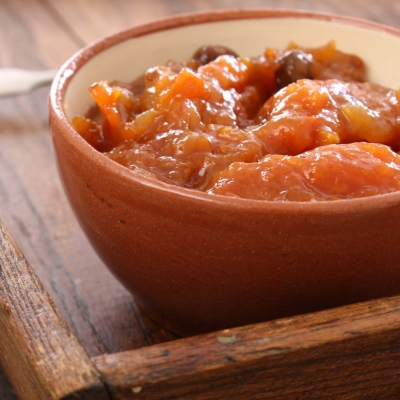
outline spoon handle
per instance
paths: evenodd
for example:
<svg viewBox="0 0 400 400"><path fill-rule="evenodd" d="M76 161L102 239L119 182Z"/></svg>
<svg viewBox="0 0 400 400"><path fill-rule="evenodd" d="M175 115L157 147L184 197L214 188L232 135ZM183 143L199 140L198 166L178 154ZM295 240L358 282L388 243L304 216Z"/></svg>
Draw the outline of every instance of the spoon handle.
<svg viewBox="0 0 400 400"><path fill-rule="evenodd" d="M16 69L0 69L0 97L10 96L29 92L36 87L51 82L55 76L57 70L42 70L36 71L32 70Z"/></svg>

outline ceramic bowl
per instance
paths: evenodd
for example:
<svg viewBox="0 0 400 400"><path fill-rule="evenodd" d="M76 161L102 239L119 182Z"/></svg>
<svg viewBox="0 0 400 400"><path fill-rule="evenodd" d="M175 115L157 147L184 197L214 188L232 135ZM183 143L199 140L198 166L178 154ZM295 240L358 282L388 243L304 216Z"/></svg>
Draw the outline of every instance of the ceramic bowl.
<svg viewBox="0 0 400 400"><path fill-rule="evenodd" d="M209 331L313 311L400 293L400 192L360 199L303 203L258 201L212 195L169 185L126 169L95 150L76 133L70 123L72 116L84 113L90 104L88 88L93 82L104 79L132 81L149 67L171 60L186 60L200 46L206 44L222 44L248 56L261 54L266 46L284 48L292 40L303 46L321 46L333 39L340 50L360 55L368 66L369 80L393 88L400 87L400 31L372 23L338 16L306 12L259 10L238 10L179 16L135 27L98 41L75 54L61 69L52 86L50 100L50 121L59 173L70 203L82 227L95 249L118 279L131 291L139 305L164 327L183 335Z"/></svg>

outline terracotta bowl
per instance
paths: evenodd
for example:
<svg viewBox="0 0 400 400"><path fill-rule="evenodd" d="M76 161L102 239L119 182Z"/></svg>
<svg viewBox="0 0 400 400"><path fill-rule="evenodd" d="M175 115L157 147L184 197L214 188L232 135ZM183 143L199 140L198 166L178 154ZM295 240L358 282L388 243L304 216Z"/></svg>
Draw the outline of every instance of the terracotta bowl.
<svg viewBox="0 0 400 400"><path fill-rule="evenodd" d="M400 293L400 192L360 199L310 203L257 201L211 195L162 183L124 168L95 150L76 133L70 123L72 117L85 111L90 104L88 88L95 81L105 79L133 80L151 66L165 63L168 59L185 60L202 44L223 44L247 56L261 54L266 46L284 48L292 39L302 46L321 46L334 39L339 49L360 55L368 64L369 80L393 88L400 87L399 59L400 49L400 32L392 28L339 16L291 11L252 10L248 11L229 11L180 16L132 28L101 40L81 50L62 67L52 87L50 101L50 121L59 173L69 200L83 229L98 253L114 274L133 294L139 305L166 328L183 335L230 327L313 311Z"/></svg>

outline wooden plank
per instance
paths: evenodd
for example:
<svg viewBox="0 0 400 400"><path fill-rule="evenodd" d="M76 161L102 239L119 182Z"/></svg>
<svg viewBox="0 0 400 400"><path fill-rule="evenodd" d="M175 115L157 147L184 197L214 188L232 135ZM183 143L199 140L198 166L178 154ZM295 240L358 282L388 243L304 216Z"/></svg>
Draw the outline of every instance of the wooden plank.
<svg viewBox="0 0 400 400"><path fill-rule="evenodd" d="M53 20L42 6L38 0L32 0L28 2L21 0L2 0L0 3L0 41L1 45L0 62L0 67L14 67L32 69L50 68L51 69L59 67L68 55L76 51L80 46L76 43L66 34L59 29L57 22Z"/></svg>
<svg viewBox="0 0 400 400"><path fill-rule="evenodd" d="M61 2L53 0L42 0L53 10L54 14L63 19L82 41L86 43L96 40L105 35L111 34L134 25L147 22L154 19L182 13L220 9L245 8L278 8L301 9L349 15L391 25L395 27L400 27L400 8L393 6L393 2L386 0L378 2L374 0L358 0L354 1L338 0L325 1L315 0L302 1L294 0L244 0L224 0L216 2L211 0L176 0L172 1L154 0L150 2L135 2L123 0L115 0L111 2L104 0L97 0L95 8L91 2L83 2L79 0L71 0L67 2ZM268 38L266 38L266 47L268 44Z"/></svg>
<svg viewBox="0 0 400 400"><path fill-rule="evenodd" d="M127 350L175 338L172 334L158 327L137 308L130 295L107 270L92 249L77 223L63 192L57 174L48 126L47 98L49 87L43 87L28 95L0 100L0 215L67 321L71 329L91 355ZM0 67L53 68L59 65L81 46L72 34L61 29L58 23L39 0L4 0L0 5L0 41L2 50L0 54Z"/></svg>
<svg viewBox="0 0 400 400"><path fill-rule="evenodd" d="M98 373L86 352L71 333L64 319L55 307L52 301L6 228L0 221L0 345L1 363L20 399L65 399L77 397L84 399L105 399L109 398Z"/></svg>
<svg viewBox="0 0 400 400"><path fill-rule="evenodd" d="M400 392L400 297L393 297L295 317L188 338L124 353L105 355L93 359L115 399L197 399L208 400L237 399L357 399L361 398L380 399L399 399Z"/></svg>
<svg viewBox="0 0 400 400"><path fill-rule="evenodd" d="M56 172L47 125L47 100L48 88L41 88L26 96L0 100L0 214L63 315L74 334L91 356L139 348L174 339L173 335L158 327L137 308L131 297L111 275L94 253L76 222L62 191ZM217 2L209 0L186 0L140 2L117 0L113 2L99 0L94 3L75 0L64 2L52 0L1 0L0 5L0 67L45 68L56 68L81 46L102 36L135 24L177 13L220 8L271 7L301 8L327 12L343 13L400 27L400 9L395 1L385 0L378 2L371 0L331 0L323 2L319 0L300 1L294 0L224 0ZM7 307L3 307L3 320L10 324L14 324ZM0 347L0 360L6 357Z"/></svg>
<svg viewBox="0 0 400 400"><path fill-rule="evenodd" d="M62 2L51 0L42 0L54 17L63 21L68 28L72 31L85 43L89 43L102 37L116 32L132 25L147 22L154 19L163 17L168 14L169 2L161 0L152 0L151 3L140 1L135 1L115 0L112 2L105 0L96 1L96 5L89 1L84 2L77 0ZM186 8L191 10L196 7L190 2L185 2L189 4ZM180 4L184 3L179 0L176 2Z"/></svg>

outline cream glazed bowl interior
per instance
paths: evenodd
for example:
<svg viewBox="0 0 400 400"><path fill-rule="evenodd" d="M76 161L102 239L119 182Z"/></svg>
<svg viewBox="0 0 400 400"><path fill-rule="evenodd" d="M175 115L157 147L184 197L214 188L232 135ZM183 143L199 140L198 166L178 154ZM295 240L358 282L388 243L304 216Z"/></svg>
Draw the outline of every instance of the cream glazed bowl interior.
<svg viewBox="0 0 400 400"><path fill-rule="evenodd" d="M180 334L186 335L278 318L400 293L400 192L359 199L303 203L261 201L212 195L163 183L129 170L96 151L74 131L70 120L76 115L83 114L92 103L88 91L89 85L100 80L133 81L148 68L172 60L186 60L203 44L224 45L246 56L260 55L266 47L284 48L292 41L307 48L321 46L333 40L341 51L359 55L367 64L369 81L393 88L400 88L400 32L396 29L346 17L286 10L231 10L179 16L131 28L87 46L65 63L53 83L50 98L50 121L56 158L62 183L73 210L93 246L113 273L133 294L138 304L162 325Z"/></svg>

